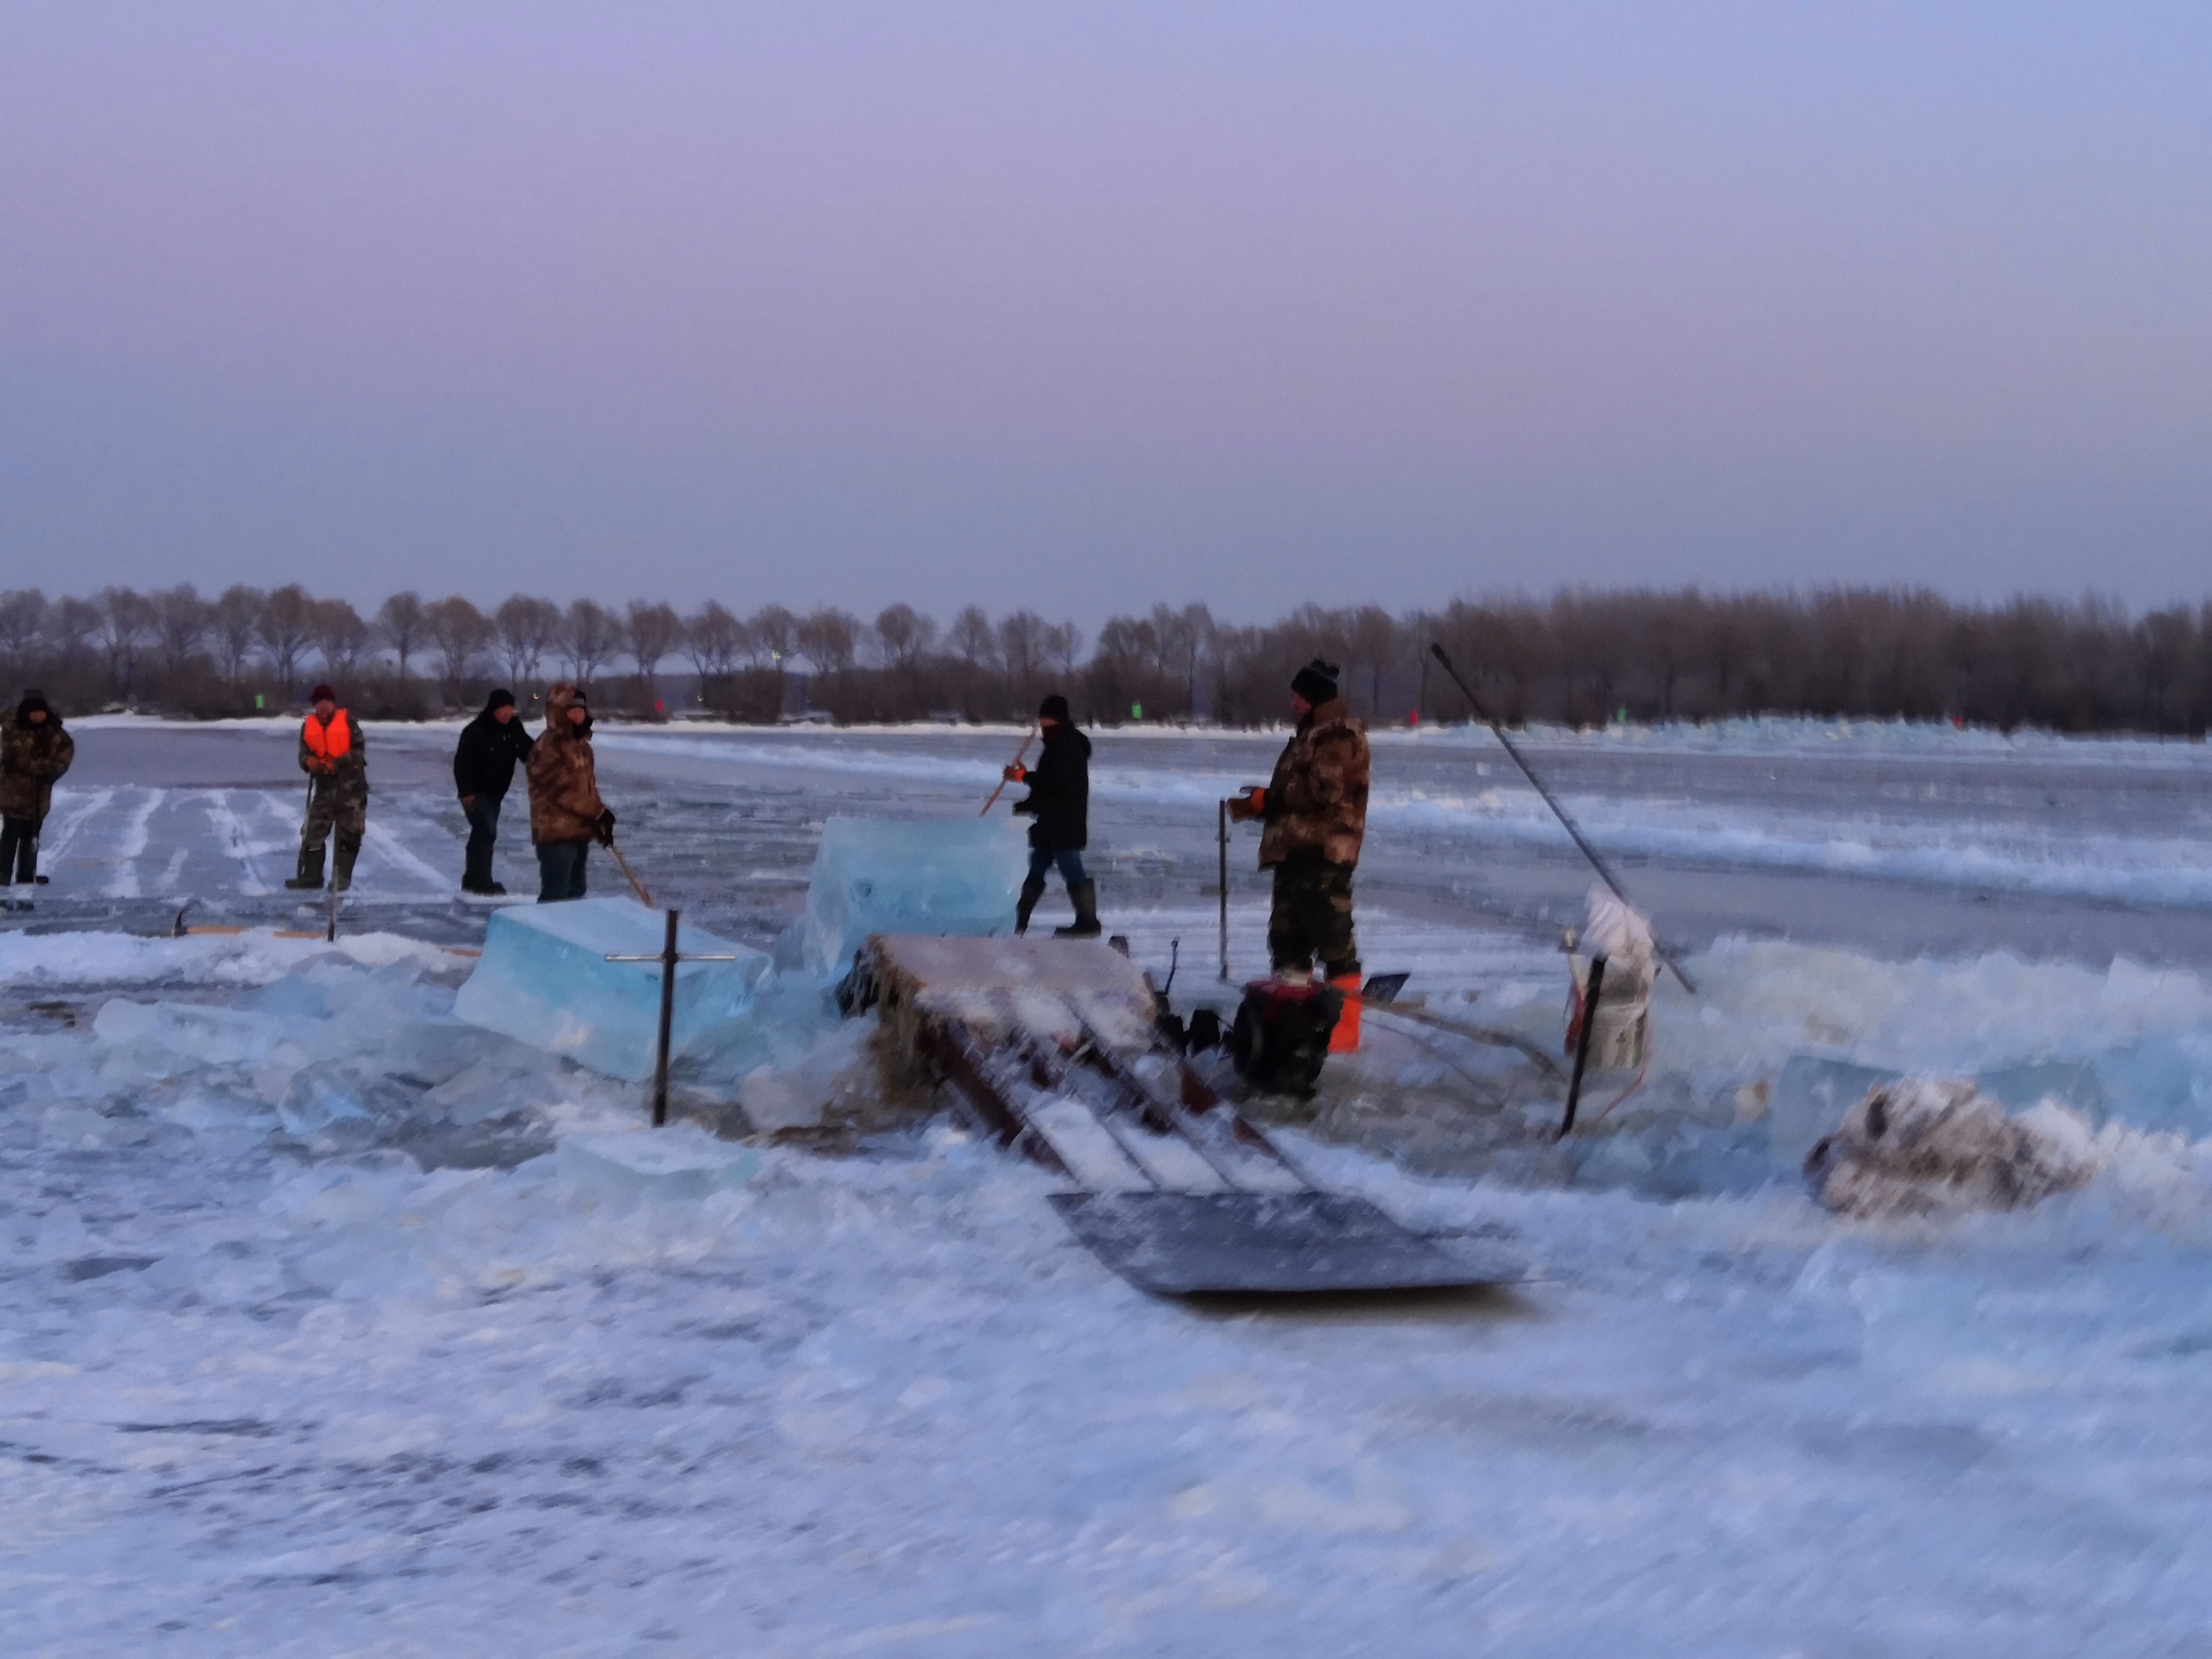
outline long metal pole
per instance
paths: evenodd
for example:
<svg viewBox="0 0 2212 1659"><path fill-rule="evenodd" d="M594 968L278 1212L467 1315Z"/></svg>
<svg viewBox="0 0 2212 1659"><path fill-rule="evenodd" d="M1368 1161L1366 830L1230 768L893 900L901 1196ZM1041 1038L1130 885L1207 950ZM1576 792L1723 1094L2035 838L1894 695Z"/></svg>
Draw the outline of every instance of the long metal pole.
<svg viewBox="0 0 2212 1659"><path fill-rule="evenodd" d="M1019 766L1030 744L1034 738L1038 728L1034 722L1026 732L1011 765ZM1007 781L1003 776L981 810L979 817L987 816L1004 790Z"/></svg>
<svg viewBox="0 0 2212 1659"><path fill-rule="evenodd" d="M1219 979L1221 983L1229 983L1229 903L1228 865L1229 831L1228 803L1224 799L1218 805L1218 830L1219 956Z"/></svg>
<svg viewBox="0 0 2212 1659"><path fill-rule="evenodd" d="M1486 721L1508 753L1566 830L1576 845L1616 897L1633 908L1633 902L1598 853L1589 843L1571 816L1539 777L1496 717L1487 712L1449 659L1440 644L1432 642L1430 652L1467 698L1476 716ZM1697 988L1670 953L1655 945L1657 955L1686 991L1694 995Z"/></svg>
<svg viewBox="0 0 2212 1659"><path fill-rule="evenodd" d="M1576 1053L1563 1121L1556 1139L1563 1139L1573 1127L1594 1031L1607 959L1600 956L1592 959L1584 990Z"/></svg>
<svg viewBox="0 0 2212 1659"><path fill-rule="evenodd" d="M653 1127L664 1127L666 1123L669 1066L678 951L679 911L672 908L666 912L665 943L661 958L661 985L658 1028L653 1109Z"/></svg>

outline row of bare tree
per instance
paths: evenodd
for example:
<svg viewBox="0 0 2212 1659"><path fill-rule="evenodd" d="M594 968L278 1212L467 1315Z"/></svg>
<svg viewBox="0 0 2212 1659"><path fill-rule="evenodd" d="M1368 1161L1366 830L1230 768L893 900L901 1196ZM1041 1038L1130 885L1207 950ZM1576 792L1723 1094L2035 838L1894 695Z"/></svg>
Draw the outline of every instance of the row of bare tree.
<svg viewBox="0 0 2212 1659"><path fill-rule="evenodd" d="M772 604L742 617L712 600L685 615L660 601L635 600L622 610L516 594L487 611L465 598L392 594L371 614L291 585L265 592L240 585L205 599L187 585L145 594L123 586L51 600L34 588L0 592L0 662L15 684L38 684L69 707L131 707L204 716L292 705L312 678L331 678L362 712L408 717L469 706L495 680L527 696L556 678L574 678L634 714L687 709L762 721L811 708L840 720L1024 718L1046 690L1066 691L1089 720L1208 720L1242 726L1280 719L1291 672L1315 656L1338 665L1353 707L1371 720L1463 719L1467 702L1431 665L1428 646L1441 641L1494 710L1512 720L1698 720L1760 714L1959 719L1997 726L2201 733L2212 720L2212 602L2133 617L2112 601L2020 598L1997 606L1960 605L1923 590L1835 588L1810 592L1573 592L1456 602L1439 613L1306 606L1273 624L1237 628L1197 605L1109 617L1088 645L1078 627L1020 610L996 619L970 605L945 625L902 603L866 621L836 607L801 615Z"/></svg>

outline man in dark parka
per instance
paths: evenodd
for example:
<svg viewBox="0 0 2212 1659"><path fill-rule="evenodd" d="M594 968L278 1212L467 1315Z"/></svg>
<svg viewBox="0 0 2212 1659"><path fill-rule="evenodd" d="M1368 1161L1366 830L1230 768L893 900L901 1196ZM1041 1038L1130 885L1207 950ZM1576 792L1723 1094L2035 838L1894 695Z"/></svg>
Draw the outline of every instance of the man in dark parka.
<svg viewBox="0 0 2212 1659"><path fill-rule="evenodd" d="M470 827L461 886L464 892L483 896L504 895L506 888L493 879L492 861L501 804L511 786L516 764L526 761L533 742L516 714L515 698L502 688L491 692L483 712L461 730L453 760L453 774L459 801Z"/></svg>
<svg viewBox="0 0 2212 1659"><path fill-rule="evenodd" d="M1030 793L1012 807L1015 813L1031 817L1030 866L1017 906L1017 933L1025 933L1034 907L1044 892L1046 871L1058 866L1076 913L1073 925L1054 929L1055 937L1094 938L1102 932L1096 908L1096 885L1085 872L1080 852L1087 844L1088 763L1091 747L1088 738L1073 726L1066 698L1057 694L1045 697L1039 710L1043 750L1035 769L1015 764L1005 769L1006 781L1028 783Z"/></svg>

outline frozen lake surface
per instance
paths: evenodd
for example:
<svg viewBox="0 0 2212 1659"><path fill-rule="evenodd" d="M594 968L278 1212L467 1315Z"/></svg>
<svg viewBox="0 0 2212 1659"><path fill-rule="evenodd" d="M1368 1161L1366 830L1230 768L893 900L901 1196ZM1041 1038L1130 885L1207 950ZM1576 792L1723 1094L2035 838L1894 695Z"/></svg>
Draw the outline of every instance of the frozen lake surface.
<svg viewBox="0 0 2212 1659"><path fill-rule="evenodd" d="M484 917L453 900L462 827L446 780L451 728L373 728L370 834L341 945L281 937L300 792L288 726L185 728L89 720L46 836L52 884L0 941L0 1623L22 1653L536 1652L1759 1655L2206 1653L2207 1547L2212 1242L2212 768L2204 748L1811 726L1537 739L1532 750L1700 981L1700 997L1662 990L1651 1074L1617 1109L1553 1150L1556 1097L1516 1054L1373 1023L1374 1042L1283 1134L1308 1167L1442 1239L1508 1240L1534 1264L1528 1284L1444 1301L1193 1309L1139 1297L1078 1249L1045 1200L1053 1179L933 1121L838 1157L638 1130L639 1093L450 1017ZM832 812L973 813L1018 734L684 729L605 731L602 777L641 874L712 930L763 949L798 911L820 824ZM1407 969L1429 1006L1556 1048L1562 975L1555 930L1578 920L1589 878L1487 737L1456 730L1382 740L1360 921L1370 967ZM1824 1087L1905 1069L1973 1075L2018 1106L2054 1097L2095 1137L2097 1178L2030 1212L1885 1228L1833 1221L1793 1175ZM1265 775L1279 738L1101 734L1092 855L1106 917L1147 964L1212 977L1214 799ZM1247 830L1235 847L1233 967L1258 971L1265 907ZM501 875L520 890L530 874L518 796ZM187 918L254 931L155 939L189 897Z"/></svg>

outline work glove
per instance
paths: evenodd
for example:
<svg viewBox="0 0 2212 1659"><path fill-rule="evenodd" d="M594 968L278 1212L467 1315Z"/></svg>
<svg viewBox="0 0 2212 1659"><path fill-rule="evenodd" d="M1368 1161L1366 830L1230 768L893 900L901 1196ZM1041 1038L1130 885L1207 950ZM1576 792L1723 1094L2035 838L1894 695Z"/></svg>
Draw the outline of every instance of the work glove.
<svg viewBox="0 0 2212 1659"><path fill-rule="evenodd" d="M1262 787L1252 787L1242 795L1231 797L1227 803L1230 818L1237 822L1247 822L1263 816L1265 808L1266 789Z"/></svg>
<svg viewBox="0 0 2212 1659"><path fill-rule="evenodd" d="M1028 775L1026 766L1016 762L1003 768L1002 777L1005 781L1017 783L1024 781Z"/></svg>
<svg viewBox="0 0 2212 1659"><path fill-rule="evenodd" d="M611 846L617 817L611 810L603 810L595 822L597 837L602 846Z"/></svg>

